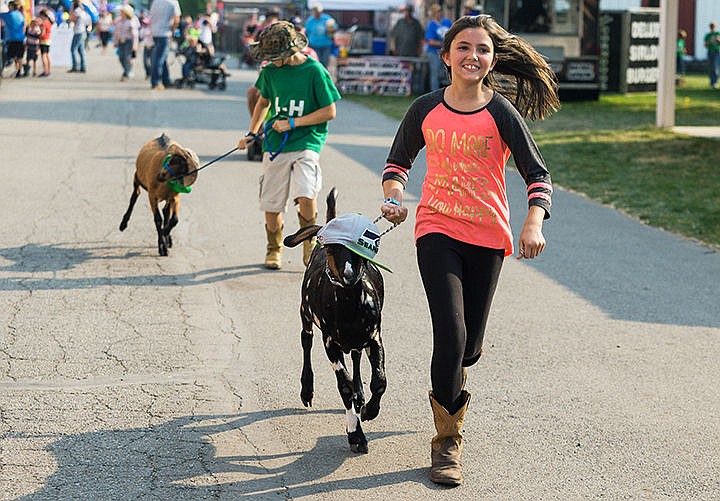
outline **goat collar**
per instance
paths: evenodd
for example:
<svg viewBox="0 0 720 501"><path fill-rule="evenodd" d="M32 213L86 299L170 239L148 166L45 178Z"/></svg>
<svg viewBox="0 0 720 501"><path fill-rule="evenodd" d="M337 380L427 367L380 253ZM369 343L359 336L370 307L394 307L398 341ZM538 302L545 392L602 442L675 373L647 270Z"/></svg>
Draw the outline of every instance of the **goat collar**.
<svg viewBox="0 0 720 501"><path fill-rule="evenodd" d="M172 177L166 181L169 187L178 193L191 193L191 186L185 186L183 182L180 181L180 177L170 168L169 163L170 159L172 158L172 154L167 154L163 161L162 168L168 171Z"/></svg>

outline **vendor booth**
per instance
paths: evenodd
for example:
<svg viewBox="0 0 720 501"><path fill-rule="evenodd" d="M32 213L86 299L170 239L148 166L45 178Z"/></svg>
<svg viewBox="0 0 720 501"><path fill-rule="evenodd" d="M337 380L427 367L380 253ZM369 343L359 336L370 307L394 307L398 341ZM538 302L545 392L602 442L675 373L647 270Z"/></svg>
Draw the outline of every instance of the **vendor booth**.
<svg viewBox="0 0 720 501"><path fill-rule="evenodd" d="M423 92L425 79L427 71L425 58L414 57L398 57L386 55L387 49L386 36L397 17L391 16L406 4L408 0L377 0L349 1L321 1L325 12L335 17L341 27L346 27L352 19L356 24L336 32L334 38L337 49L336 83L339 90L346 94L375 94L403 96Z"/></svg>

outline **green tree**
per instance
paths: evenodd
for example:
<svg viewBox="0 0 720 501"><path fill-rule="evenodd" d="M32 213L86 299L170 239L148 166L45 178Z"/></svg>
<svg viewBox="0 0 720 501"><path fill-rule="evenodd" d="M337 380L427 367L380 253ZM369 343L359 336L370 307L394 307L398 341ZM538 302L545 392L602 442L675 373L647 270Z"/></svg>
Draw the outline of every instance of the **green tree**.
<svg viewBox="0 0 720 501"><path fill-rule="evenodd" d="M206 0L179 0L179 4L182 12L182 16L192 16L195 20L198 16L198 14L206 12Z"/></svg>

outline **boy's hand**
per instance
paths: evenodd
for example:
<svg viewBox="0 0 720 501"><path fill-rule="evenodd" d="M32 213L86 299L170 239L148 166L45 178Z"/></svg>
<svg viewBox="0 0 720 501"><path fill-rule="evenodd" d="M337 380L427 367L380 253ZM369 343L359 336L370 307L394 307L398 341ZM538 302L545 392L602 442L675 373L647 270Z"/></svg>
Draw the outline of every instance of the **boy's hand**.
<svg viewBox="0 0 720 501"><path fill-rule="evenodd" d="M276 132L280 133L289 132L292 128L289 119L277 119L272 123L272 127Z"/></svg>
<svg viewBox="0 0 720 501"><path fill-rule="evenodd" d="M238 143L237 147L240 151L245 149L252 143L257 139L257 135L253 133L249 132L248 133L248 134L240 139Z"/></svg>

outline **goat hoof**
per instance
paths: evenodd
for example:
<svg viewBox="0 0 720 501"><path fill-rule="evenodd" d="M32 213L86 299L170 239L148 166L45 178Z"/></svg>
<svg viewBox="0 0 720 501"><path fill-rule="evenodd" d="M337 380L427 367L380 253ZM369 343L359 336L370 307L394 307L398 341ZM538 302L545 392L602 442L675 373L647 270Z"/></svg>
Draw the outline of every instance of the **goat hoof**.
<svg viewBox="0 0 720 501"><path fill-rule="evenodd" d="M360 453L365 454L369 453L368 445L366 444L350 444L350 448L351 452L356 453Z"/></svg>
<svg viewBox="0 0 720 501"><path fill-rule="evenodd" d="M162 256L168 256L168 252L167 248L160 248L159 251L159 255Z"/></svg>
<svg viewBox="0 0 720 501"><path fill-rule="evenodd" d="M301 400L304 406L307 407L312 407L312 400L314 395L311 391L308 395L304 393L301 393Z"/></svg>
<svg viewBox="0 0 720 501"><path fill-rule="evenodd" d="M354 432L348 433L348 438L350 450L355 453L361 453L366 454L369 452L367 439L361 429Z"/></svg>
<svg viewBox="0 0 720 501"><path fill-rule="evenodd" d="M368 421L373 419L377 417L379 413L379 406L375 405L364 405L360 411L360 417L361 421Z"/></svg>
<svg viewBox="0 0 720 501"><path fill-rule="evenodd" d="M119 227L120 232L121 231L124 231L127 227L127 223L126 221L122 221Z"/></svg>

